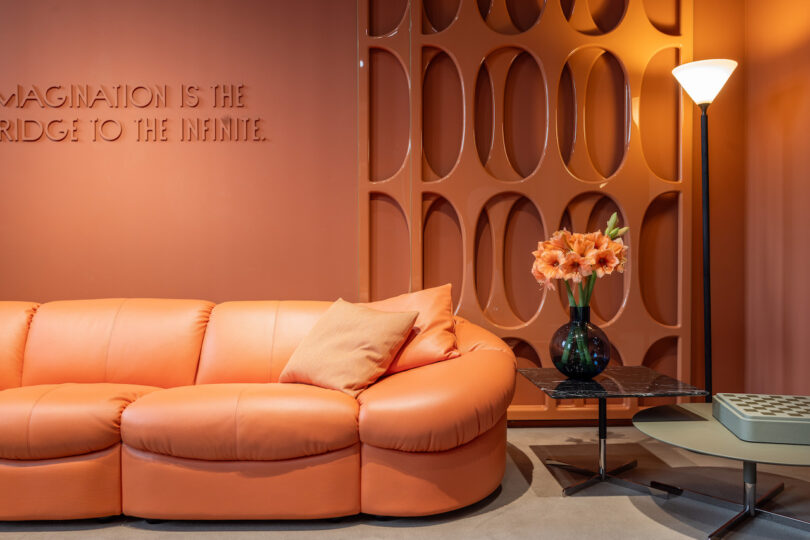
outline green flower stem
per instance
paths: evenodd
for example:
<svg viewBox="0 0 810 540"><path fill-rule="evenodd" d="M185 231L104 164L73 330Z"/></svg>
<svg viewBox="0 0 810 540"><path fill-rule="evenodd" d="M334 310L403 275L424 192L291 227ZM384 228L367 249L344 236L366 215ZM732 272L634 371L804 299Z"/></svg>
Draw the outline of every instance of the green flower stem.
<svg viewBox="0 0 810 540"><path fill-rule="evenodd" d="M586 301L584 305L589 306L590 304L592 295L597 277L595 273L592 273L589 278L589 280L586 289Z"/></svg>
<svg viewBox="0 0 810 540"><path fill-rule="evenodd" d="M583 325L579 325L575 326L576 342L579 353L581 361L589 361L589 354L587 346L585 339L585 328L584 323Z"/></svg>
<svg viewBox="0 0 810 540"><path fill-rule="evenodd" d="M578 284L578 293L579 301L578 305L579 307L583 307L587 304L584 303L586 299L584 289L581 280Z"/></svg>
<svg viewBox="0 0 810 540"><path fill-rule="evenodd" d="M569 302L569 306L573 307L577 305L575 300L574 295L568 282L564 280L565 285L567 292Z"/></svg>

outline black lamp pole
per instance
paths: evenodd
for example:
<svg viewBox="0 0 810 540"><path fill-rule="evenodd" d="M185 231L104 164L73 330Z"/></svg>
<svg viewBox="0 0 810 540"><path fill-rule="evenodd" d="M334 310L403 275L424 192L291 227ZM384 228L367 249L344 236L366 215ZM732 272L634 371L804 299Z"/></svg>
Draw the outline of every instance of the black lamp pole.
<svg viewBox="0 0 810 540"><path fill-rule="evenodd" d="M703 269L704 339L705 388L707 391L706 402L712 402L712 353L711 330L711 298L710 275L710 241L709 208L709 165L708 142L708 118L707 111L709 103L698 104L701 111L701 149L702 171L702 213L703 247L702 265Z"/></svg>

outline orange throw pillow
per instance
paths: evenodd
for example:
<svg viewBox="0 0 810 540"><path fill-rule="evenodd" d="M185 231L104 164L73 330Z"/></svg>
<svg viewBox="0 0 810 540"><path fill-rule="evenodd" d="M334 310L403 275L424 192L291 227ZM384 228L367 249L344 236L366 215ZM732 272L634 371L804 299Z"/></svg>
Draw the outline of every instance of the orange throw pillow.
<svg viewBox="0 0 810 540"><path fill-rule="evenodd" d="M418 314L414 311L406 313L380 311L338 299L322 316L298 346L278 378L280 383L303 383L342 391L354 397L383 374L409 335Z"/></svg>
<svg viewBox="0 0 810 540"><path fill-rule="evenodd" d="M405 294L384 300L363 304L371 308L383 311L418 311L419 314L414 325L412 336L405 344L388 369L386 373L394 373L457 357L459 353L454 327L451 284Z"/></svg>

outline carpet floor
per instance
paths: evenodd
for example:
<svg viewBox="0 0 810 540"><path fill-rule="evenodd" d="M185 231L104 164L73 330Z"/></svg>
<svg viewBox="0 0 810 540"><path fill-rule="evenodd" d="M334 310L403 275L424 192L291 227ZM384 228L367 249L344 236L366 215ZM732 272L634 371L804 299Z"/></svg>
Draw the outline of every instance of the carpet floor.
<svg viewBox="0 0 810 540"><path fill-rule="evenodd" d="M500 488L486 499L470 507L433 517L383 520L363 515L337 520L295 521L177 522L171 521L153 524L140 519L117 517L107 521L25 522L0 524L0 539L154 540L159 539L232 539L245 540L274 538L354 540L360 538L391 540L417 537L421 540L466 539L594 539L603 540L703 538L733 516L735 511L684 497L665 497L611 483L598 484L570 497L562 497L561 488L582 479L574 474L545 468L541 459L555 459L593 469L597 454L596 428L509 428L506 474ZM695 454L649 439L632 427L617 427L608 429L608 467L636 458L640 465L621 476L639 482L658 481L738 501L742 496L742 471L738 462ZM763 466L758 467L758 491L762 493L779 482L785 482L785 489L767 509L810 521L810 468ZM756 517L727 537L733 539L810 539L810 534Z"/></svg>

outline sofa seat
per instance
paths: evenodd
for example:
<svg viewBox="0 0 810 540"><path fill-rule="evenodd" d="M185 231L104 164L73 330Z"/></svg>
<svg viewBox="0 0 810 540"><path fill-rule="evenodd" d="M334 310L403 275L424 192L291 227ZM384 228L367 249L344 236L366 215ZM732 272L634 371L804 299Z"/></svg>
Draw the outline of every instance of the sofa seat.
<svg viewBox="0 0 810 540"><path fill-rule="evenodd" d="M0 431L0 458L10 460L43 460L77 456L113 447L120 442L120 426L121 414L125 407L140 397L159 389L150 386L110 383L98 383L82 384L66 383L28 386L7 389L0 392L0 415L3 427Z"/></svg>
<svg viewBox="0 0 810 540"><path fill-rule="evenodd" d="M125 445L137 450L174 457L210 461L272 461L314 456L347 448L358 443L358 405L356 400L341 392L300 384L256 383L228 383L178 387L159 391L144 397L127 408L122 417L122 439Z"/></svg>

